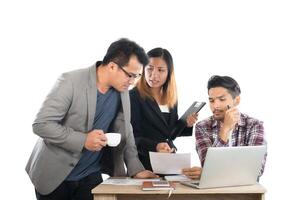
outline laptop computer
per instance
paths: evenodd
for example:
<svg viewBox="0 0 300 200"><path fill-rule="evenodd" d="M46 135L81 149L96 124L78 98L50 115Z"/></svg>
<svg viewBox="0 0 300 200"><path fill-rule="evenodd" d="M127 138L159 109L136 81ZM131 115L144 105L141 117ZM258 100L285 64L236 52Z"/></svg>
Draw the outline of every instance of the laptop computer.
<svg viewBox="0 0 300 200"><path fill-rule="evenodd" d="M235 147L209 147L207 153L200 179L201 180L195 181L180 182L185 185L201 189L204 188L210 188L223 187L234 186L249 185L256 184L258 177L266 151L266 146L239 146Z"/></svg>

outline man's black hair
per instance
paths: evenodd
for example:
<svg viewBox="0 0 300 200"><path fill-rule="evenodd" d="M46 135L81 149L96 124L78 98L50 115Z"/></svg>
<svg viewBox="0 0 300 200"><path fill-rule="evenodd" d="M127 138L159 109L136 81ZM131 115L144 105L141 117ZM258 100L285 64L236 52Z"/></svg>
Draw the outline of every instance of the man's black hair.
<svg viewBox="0 0 300 200"><path fill-rule="evenodd" d="M228 90L228 91L231 95L234 98L240 95L241 92L239 84L232 78L228 76L224 76L214 75L209 80L207 86L208 92L209 90L209 89L217 87L222 87Z"/></svg>
<svg viewBox="0 0 300 200"><path fill-rule="evenodd" d="M109 47L106 54L103 59L103 64L105 65L109 63L109 62L113 62L117 64L121 67L122 67L128 64L130 57L134 55L137 56L138 61L144 66L148 64L149 61L147 56L143 48L134 42L129 40L125 38L122 38L112 43Z"/></svg>

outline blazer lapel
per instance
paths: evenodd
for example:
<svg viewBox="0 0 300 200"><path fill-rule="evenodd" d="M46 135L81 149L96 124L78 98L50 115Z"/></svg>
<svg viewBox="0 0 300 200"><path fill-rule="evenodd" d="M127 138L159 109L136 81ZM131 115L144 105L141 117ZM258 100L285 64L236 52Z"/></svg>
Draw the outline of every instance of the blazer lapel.
<svg viewBox="0 0 300 200"><path fill-rule="evenodd" d="M97 94L96 79L96 65L92 65L94 66L90 67L90 75L89 86L88 86L86 91L87 99L88 120L87 122L88 124L88 129L92 131L93 125L96 109Z"/></svg>
<svg viewBox="0 0 300 200"><path fill-rule="evenodd" d="M156 101L155 101L148 99L146 101L149 106L154 112L156 116L160 119L159 121L163 123L166 128L170 127L169 126L164 117Z"/></svg>
<svg viewBox="0 0 300 200"><path fill-rule="evenodd" d="M175 107L171 109L170 110L170 121L169 126L172 127L174 126L178 119L177 112L177 108Z"/></svg>
<svg viewBox="0 0 300 200"><path fill-rule="evenodd" d="M126 133L129 133L130 131L130 127L128 127L128 124L130 124L130 117L131 119L130 113L130 109L129 92L127 91L123 91L125 92L120 93L121 97L122 107L124 118Z"/></svg>

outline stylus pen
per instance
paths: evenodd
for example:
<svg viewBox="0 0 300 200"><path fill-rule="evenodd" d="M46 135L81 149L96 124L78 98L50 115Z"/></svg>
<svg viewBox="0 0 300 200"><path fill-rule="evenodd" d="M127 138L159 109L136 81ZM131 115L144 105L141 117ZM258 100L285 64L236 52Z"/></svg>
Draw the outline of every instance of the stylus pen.
<svg viewBox="0 0 300 200"><path fill-rule="evenodd" d="M174 148L174 152L171 153L176 153L177 149L172 140L170 139L166 139L166 141L170 147L170 148Z"/></svg>

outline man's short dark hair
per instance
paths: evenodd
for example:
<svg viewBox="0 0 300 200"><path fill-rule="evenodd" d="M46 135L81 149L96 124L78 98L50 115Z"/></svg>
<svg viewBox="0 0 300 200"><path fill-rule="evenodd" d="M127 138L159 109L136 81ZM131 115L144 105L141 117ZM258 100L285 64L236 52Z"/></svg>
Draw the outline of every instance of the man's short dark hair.
<svg viewBox="0 0 300 200"><path fill-rule="evenodd" d="M231 95L234 98L240 95L241 92L239 84L232 78L228 76L224 76L214 75L209 80L207 86L208 91L212 88L218 87L222 87L228 90L228 91Z"/></svg>
<svg viewBox="0 0 300 200"><path fill-rule="evenodd" d="M134 42L129 40L125 38L121 38L110 45L104 58L103 59L103 64L105 65L109 63L110 62L114 62L120 66L121 67L122 67L128 64L130 57L133 55L137 56L138 61L144 66L148 64L149 61L147 56L143 48Z"/></svg>

